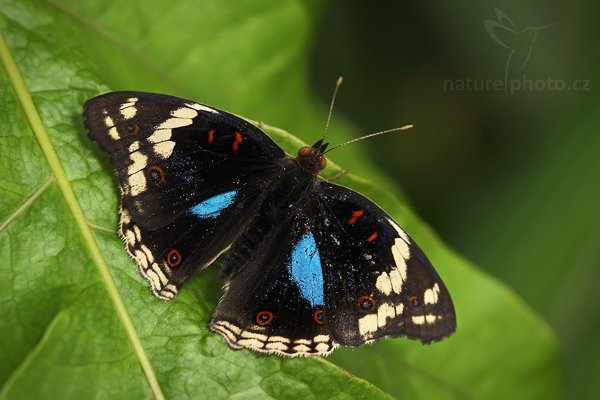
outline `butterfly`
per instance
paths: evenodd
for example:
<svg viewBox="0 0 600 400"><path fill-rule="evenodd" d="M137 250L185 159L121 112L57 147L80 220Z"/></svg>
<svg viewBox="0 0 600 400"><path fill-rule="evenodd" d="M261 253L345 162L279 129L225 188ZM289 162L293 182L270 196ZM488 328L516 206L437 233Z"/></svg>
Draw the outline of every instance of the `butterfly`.
<svg viewBox="0 0 600 400"><path fill-rule="evenodd" d="M320 140L311 146L301 147L295 157L289 156L264 132L242 118L200 103L166 95L137 92L111 92L88 100L84 106L84 121L90 138L99 144L116 170L121 193L120 234L155 296L163 300L171 300L196 271L204 269L228 249L221 271L226 290L209 323L211 330L222 335L230 347L289 356L328 355L338 346L358 346L381 338L404 336L426 343L440 340L452 334L456 326L454 307L446 287L423 252L399 225L371 200L356 192L323 179L318 174L326 165L324 153L329 145Z"/></svg>

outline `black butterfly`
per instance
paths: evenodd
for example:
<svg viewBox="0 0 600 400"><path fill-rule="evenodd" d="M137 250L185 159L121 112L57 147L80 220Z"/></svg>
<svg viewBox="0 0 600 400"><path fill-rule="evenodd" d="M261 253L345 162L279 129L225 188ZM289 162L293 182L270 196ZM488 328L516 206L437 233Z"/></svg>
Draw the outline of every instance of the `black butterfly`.
<svg viewBox="0 0 600 400"><path fill-rule="evenodd" d="M227 289L210 322L211 330L220 333L231 347L289 356L329 354L336 346L356 346L388 336L405 336L429 343L453 334L456 324L452 301L442 281L424 254L409 236L377 205L358 193L320 178L319 173L327 164L323 154L328 145L321 140L300 149L296 157L290 157L262 131L243 119L205 105L171 96L134 92L113 92L89 100L84 107L85 124L91 139L99 143L117 171L122 195L120 232L131 255L158 298L169 301L195 272L208 266L223 252L229 248L221 273L226 282Z"/></svg>

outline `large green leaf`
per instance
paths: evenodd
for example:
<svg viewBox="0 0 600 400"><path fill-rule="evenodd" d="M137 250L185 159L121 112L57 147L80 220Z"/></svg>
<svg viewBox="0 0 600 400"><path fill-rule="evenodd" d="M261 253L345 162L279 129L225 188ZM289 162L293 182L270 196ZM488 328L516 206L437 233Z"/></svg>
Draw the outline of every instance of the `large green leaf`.
<svg viewBox="0 0 600 400"><path fill-rule="evenodd" d="M189 96L235 112L311 133L307 141L319 135L325 112L318 112L307 88L305 48L316 8L299 2L268 1L237 3L235 8L216 1L156 2L102 2L72 3L2 0L0 7L0 57L4 68L0 73L0 94L4 112L0 117L0 161L3 173L0 206L1 292L0 378L3 398L70 397L89 398L195 397L200 398L383 398L388 396L428 398L485 397L556 398L559 394L555 341L545 324L510 292L454 254L385 187L390 187L356 149L349 152L371 178L368 182L349 174L339 181L372 197L406 227L434 261L455 298L459 330L453 338L430 347L403 340L389 340L357 350L339 350L329 361L259 356L248 351L231 351L218 336L208 332L206 324L221 294L214 268L199 275L168 304L154 299L116 234L118 193L105 157L85 136L80 115L82 102L107 88L150 90ZM299 140L275 128L267 130L289 153L298 148ZM332 140L342 139L341 124L333 127ZM352 376L330 360L357 375Z"/></svg>

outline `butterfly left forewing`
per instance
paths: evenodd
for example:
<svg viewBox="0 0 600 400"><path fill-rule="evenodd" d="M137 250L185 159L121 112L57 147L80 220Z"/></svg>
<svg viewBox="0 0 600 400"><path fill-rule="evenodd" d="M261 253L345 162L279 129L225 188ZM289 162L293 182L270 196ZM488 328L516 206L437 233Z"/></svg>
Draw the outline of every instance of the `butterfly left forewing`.
<svg viewBox="0 0 600 400"><path fill-rule="evenodd" d="M284 152L264 133L246 121L223 111L191 101L170 96L138 92L112 92L89 100L84 107L84 119L90 138L99 143L102 149L109 155L111 163L117 172L123 203L137 223L149 229L162 227L200 201L244 185L249 185L263 181L275 173L275 161L285 156Z"/></svg>
<svg viewBox="0 0 600 400"><path fill-rule="evenodd" d="M191 101L170 96L138 92L113 92L90 99L84 106L84 117L89 136L107 153L116 172L121 190L121 220L120 231L130 254L137 262L141 273L150 283L154 295L165 300L169 300L195 271L208 265L234 241L252 218L264 192L278 171L277 160L285 156L283 151L264 133L246 121L223 111Z"/></svg>
<svg viewBox="0 0 600 400"><path fill-rule="evenodd" d="M335 341L343 345L355 346L384 337L405 336L427 343L452 335L456 326L454 308L446 287L429 261L413 240L382 210L367 198L346 188L322 181L316 197L321 209L322 224L316 237L320 248L325 281L326 317Z"/></svg>

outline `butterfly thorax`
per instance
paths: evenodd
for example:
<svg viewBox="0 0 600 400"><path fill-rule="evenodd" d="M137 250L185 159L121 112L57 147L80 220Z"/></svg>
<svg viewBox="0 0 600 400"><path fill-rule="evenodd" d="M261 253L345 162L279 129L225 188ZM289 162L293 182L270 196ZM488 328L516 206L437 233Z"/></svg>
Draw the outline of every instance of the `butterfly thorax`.
<svg viewBox="0 0 600 400"><path fill-rule="evenodd" d="M321 139L311 146L304 146L299 149L297 157L293 159L307 171L312 175L317 176L321 170L323 170L326 166L326 159L323 155L329 143L322 144L323 140Z"/></svg>
<svg viewBox="0 0 600 400"><path fill-rule="evenodd" d="M265 193L262 202L263 212L273 220L278 220L293 212L298 204L303 202L313 191L317 182L318 169L316 172L306 166L296 159L286 158L279 161L280 172L277 176L271 183ZM306 158L300 158L305 162Z"/></svg>

